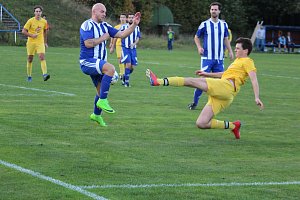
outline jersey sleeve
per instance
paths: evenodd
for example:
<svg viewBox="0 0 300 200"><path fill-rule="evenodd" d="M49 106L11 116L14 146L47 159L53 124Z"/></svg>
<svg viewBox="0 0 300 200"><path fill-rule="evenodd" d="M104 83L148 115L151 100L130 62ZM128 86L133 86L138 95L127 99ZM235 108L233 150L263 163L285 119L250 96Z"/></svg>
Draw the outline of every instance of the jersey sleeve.
<svg viewBox="0 0 300 200"><path fill-rule="evenodd" d="M246 60L248 61L244 63L244 67L246 72L249 74L249 72L254 71L256 72L257 70L254 64L254 61L252 59L248 59L250 60Z"/></svg>
<svg viewBox="0 0 300 200"><path fill-rule="evenodd" d="M31 26L31 21L33 20L29 19L24 26L24 29L29 30Z"/></svg>
<svg viewBox="0 0 300 200"><path fill-rule="evenodd" d="M85 21L81 26L80 30L80 34L83 40L83 41L94 38L93 30L93 26L87 21Z"/></svg>
<svg viewBox="0 0 300 200"><path fill-rule="evenodd" d="M197 33L196 31L196 35L199 39L203 34L205 26L203 22L202 22L198 28Z"/></svg>
<svg viewBox="0 0 300 200"><path fill-rule="evenodd" d="M105 25L107 28L108 32L110 36L110 37L114 37L117 33L119 30L113 27L109 24L105 23Z"/></svg>
<svg viewBox="0 0 300 200"><path fill-rule="evenodd" d="M224 24L225 29L224 32L224 37L229 37L228 26L226 22Z"/></svg>
<svg viewBox="0 0 300 200"><path fill-rule="evenodd" d="M137 26L137 31L138 29L137 34L137 38L141 38L141 34L139 26Z"/></svg>

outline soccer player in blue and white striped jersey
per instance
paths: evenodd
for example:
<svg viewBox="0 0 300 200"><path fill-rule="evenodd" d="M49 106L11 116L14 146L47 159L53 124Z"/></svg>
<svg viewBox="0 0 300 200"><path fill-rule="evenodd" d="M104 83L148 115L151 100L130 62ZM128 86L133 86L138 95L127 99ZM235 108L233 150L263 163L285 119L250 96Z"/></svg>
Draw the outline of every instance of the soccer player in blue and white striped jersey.
<svg viewBox="0 0 300 200"><path fill-rule="evenodd" d="M224 56L224 47L226 46L229 52L230 59L233 60L233 54L232 49L230 45L230 41L228 39L229 34L228 31L228 26L226 22L219 19L219 15L221 11L221 4L218 2L213 2L210 6L210 10L211 18L201 23L196 33L194 40L198 50L198 52L201 56L201 70L207 72L220 72L224 71L224 62L223 64ZM202 91L198 89L195 89L194 94L194 99L192 103L188 105L188 108L192 110L196 109L200 97L202 93ZM200 37L204 43L201 45Z"/></svg>
<svg viewBox="0 0 300 200"><path fill-rule="evenodd" d="M135 66L137 66L138 62L137 59L137 55L136 46L141 36L139 26L136 26L134 31L127 37L122 39L122 54L121 63L125 63L125 73L123 79L123 83L125 87L129 87L129 81L130 75L133 71ZM133 22L133 19L134 15L132 14L128 14L128 23L123 25L122 24L121 30L125 30L129 27L130 27Z"/></svg>
<svg viewBox="0 0 300 200"><path fill-rule="evenodd" d="M98 122L102 126L106 126L106 125L101 116L102 110L108 113L115 113L115 111L109 104L107 98L112 78L115 72L115 67L111 64L107 62L106 40L111 37L118 38L124 38L131 34L135 29L139 23L141 15L139 12L135 14L132 24L126 30L122 31L117 30L107 23L104 20L106 16L106 7L100 3L96 3L92 8L92 18L83 22L80 28L80 65L82 72L90 76L92 80L97 92L95 97L94 106L94 112L90 116L91 120Z"/></svg>

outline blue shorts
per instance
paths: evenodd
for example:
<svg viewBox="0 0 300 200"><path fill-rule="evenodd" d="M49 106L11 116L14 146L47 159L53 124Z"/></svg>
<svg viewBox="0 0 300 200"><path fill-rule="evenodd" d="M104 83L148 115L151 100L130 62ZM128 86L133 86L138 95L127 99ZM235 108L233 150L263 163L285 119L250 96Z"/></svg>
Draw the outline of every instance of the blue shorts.
<svg viewBox="0 0 300 200"><path fill-rule="evenodd" d="M202 71L209 72L223 72L224 70L224 65L223 60L219 60L203 59L201 57L201 64L200 66Z"/></svg>
<svg viewBox="0 0 300 200"><path fill-rule="evenodd" d="M103 76L102 71L103 66L106 62L106 61L98 59L92 58L88 59L86 59L80 60L80 65L82 72L88 75L90 75L91 78L95 87L97 87L98 83L100 83L102 79Z"/></svg>
<svg viewBox="0 0 300 200"><path fill-rule="evenodd" d="M136 48L133 49L122 47L122 50L121 63L127 64L125 63L131 63L131 65L137 66L138 62L137 59L137 55Z"/></svg>

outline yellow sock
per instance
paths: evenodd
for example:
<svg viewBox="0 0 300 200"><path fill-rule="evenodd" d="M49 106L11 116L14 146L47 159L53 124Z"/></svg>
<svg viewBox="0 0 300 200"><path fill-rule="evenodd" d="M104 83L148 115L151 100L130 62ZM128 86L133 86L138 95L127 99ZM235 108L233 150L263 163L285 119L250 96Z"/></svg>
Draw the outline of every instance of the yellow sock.
<svg viewBox="0 0 300 200"><path fill-rule="evenodd" d="M125 65L123 63L119 63L119 65L120 75L124 75L125 71Z"/></svg>
<svg viewBox="0 0 300 200"><path fill-rule="evenodd" d="M169 77L167 78L161 79L157 79L157 80L160 85L169 86L167 85L174 86L184 86L184 78L182 77Z"/></svg>
<svg viewBox="0 0 300 200"><path fill-rule="evenodd" d="M214 119L212 119L211 122L211 129L232 129L236 126L231 122L227 121L222 121Z"/></svg>
<svg viewBox="0 0 300 200"><path fill-rule="evenodd" d="M32 74L32 61L31 63L27 61L27 72L28 78L30 76L31 78Z"/></svg>
<svg viewBox="0 0 300 200"><path fill-rule="evenodd" d="M43 60L41 62L41 67L43 75L46 74L47 74L47 67L46 62L47 61Z"/></svg>

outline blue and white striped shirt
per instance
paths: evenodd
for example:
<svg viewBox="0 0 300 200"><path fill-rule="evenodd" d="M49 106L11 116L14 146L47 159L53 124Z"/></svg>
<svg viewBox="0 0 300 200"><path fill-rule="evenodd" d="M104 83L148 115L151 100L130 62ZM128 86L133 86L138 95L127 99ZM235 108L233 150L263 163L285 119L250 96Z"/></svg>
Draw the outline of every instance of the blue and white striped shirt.
<svg viewBox="0 0 300 200"><path fill-rule="evenodd" d="M107 59L106 45L106 41L103 42L96 46L92 48L87 48L84 43L85 40L89 39L98 38L102 36L103 34L108 33L113 38L118 31L118 30L112 27L112 26L105 22L97 23L91 19L89 19L82 23L81 27L80 28L80 60L85 59L92 58L104 60L106 61Z"/></svg>
<svg viewBox="0 0 300 200"><path fill-rule="evenodd" d="M207 20L201 23L195 35L199 38L203 37L203 43L202 48L203 46L204 52L202 58L217 60L223 60L224 58L224 49L225 45L224 40L225 37L228 37L228 26L226 22L221 20L218 20L218 22L214 22L210 19Z"/></svg>
<svg viewBox="0 0 300 200"><path fill-rule="evenodd" d="M141 37L140 30L139 26L136 26L135 30L127 37L122 39L122 47L129 48L131 48L130 45L134 43L137 39ZM126 29L131 25L127 23L128 24L123 24L120 29L121 31L122 29L122 31ZM136 44L135 46L133 48L136 48Z"/></svg>

